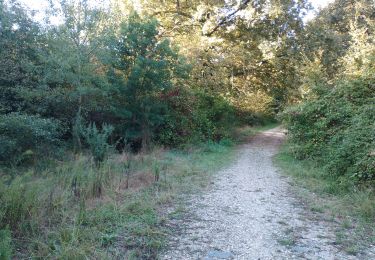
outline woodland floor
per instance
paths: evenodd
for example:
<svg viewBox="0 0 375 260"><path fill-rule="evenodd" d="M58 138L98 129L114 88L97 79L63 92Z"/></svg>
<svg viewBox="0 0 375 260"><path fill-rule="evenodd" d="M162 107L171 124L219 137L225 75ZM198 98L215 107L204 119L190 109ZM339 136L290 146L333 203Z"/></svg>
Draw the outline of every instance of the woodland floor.
<svg viewBox="0 0 375 260"><path fill-rule="evenodd" d="M281 175L273 164L272 160L284 138L285 134L281 128L276 128L256 135L246 144L239 147L237 154L236 161L218 173L207 190L191 196L183 202L184 208L172 209L170 213L175 216L167 224L172 231L166 251L161 254L161 259L279 259L375 259L375 255L363 252L356 255L351 255L344 250L336 243L335 230L337 225L323 214L311 211L296 195L290 179Z"/></svg>

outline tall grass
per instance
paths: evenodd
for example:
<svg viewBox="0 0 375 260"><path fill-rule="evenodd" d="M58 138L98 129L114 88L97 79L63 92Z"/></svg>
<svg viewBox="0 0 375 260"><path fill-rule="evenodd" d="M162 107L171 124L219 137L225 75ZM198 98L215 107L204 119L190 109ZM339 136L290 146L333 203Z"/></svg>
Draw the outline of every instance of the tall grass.
<svg viewBox="0 0 375 260"><path fill-rule="evenodd" d="M157 147L149 153L129 154L112 154L100 164L96 164L90 156L83 154L75 156L64 151L67 161L55 161L47 160L45 165L36 164L32 169L20 168L0 169L0 255L0 259L8 259L12 257L19 259L33 258L84 259L90 258L99 259L155 259L162 248L168 231L165 225L166 217L163 211L166 207L174 206L179 198L183 198L185 194L196 192L207 186L213 173L232 160L235 149L234 143L246 141L248 136L275 125L266 127L244 128L235 133L232 139L225 139L217 143L210 142L189 146L181 150L165 150Z"/></svg>
<svg viewBox="0 0 375 260"><path fill-rule="evenodd" d="M288 145L284 145L280 153L275 158L275 162L282 168L284 173L290 175L300 184L304 187L322 196L335 199L335 212L340 215L353 215L360 218L364 221L371 223L375 220L375 193L372 186L364 185L359 185L353 179L353 181L343 178L338 182L336 178L327 174L323 168L314 161L306 160L298 160L291 154Z"/></svg>
<svg viewBox="0 0 375 260"><path fill-rule="evenodd" d="M127 154L119 155L113 154L98 167L87 155L81 155L70 161L57 162L55 167L37 168L18 173L14 178L2 172L3 179L9 179L0 184L0 235L2 239L0 246L1 259L9 259L11 254L17 258L53 258L76 259L96 258L100 259L123 258L133 258L154 259L163 245L166 234L160 209L166 205L173 203L177 197L207 184L211 173L230 160L233 149L229 142L209 143L185 150L170 150L156 149L150 153L133 155Z"/></svg>

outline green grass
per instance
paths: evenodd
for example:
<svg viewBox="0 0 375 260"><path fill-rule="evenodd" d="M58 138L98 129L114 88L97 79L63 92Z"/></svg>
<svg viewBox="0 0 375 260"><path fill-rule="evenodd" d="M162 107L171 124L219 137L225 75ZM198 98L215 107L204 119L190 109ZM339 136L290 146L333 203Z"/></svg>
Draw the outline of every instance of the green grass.
<svg viewBox="0 0 375 260"><path fill-rule="evenodd" d="M5 230L0 230L0 258L1 260L6 259L10 259L11 257L12 250L11 239L11 234L9 230L7 229L3 229Z"/></svg>
<svg viewBox="0 0 375 260"><path fill-rule="evenodd" d="M15 248L13 252L17 258L26 258L30 256L36 258L84 259L88 257L103 259L110 259L118 257L125 257L130 259L147 258L155 258L159 250L163 247L166 235L159 209L166 205L174 203L177 197L207 185L210 175L231 160L234 147L210 143L190 151L170 151L156 150L151 153L133 156L129 189L124 188L124 163L120 155L114 155L98 170L86 156L81 156L74 161L64 162L59 166L41 173L29 172L15 178L10 185L3 185L0 198L3 206L0 213L2 229L6 225L10 227ZM160 182L154 182L154 173L155 165L160 165ZM10 249L4 247L10 243L1 245L2 254L9 255ZM97 194L98 186L102 192Z"/></svg>
<svg viewBox="0 0 375 260"><path fill-rule="evenodd" d="M296 244L296 242L294 238L292 237L285 237L287 238L282 238L277 240L279 244L283 246L290 247Z"/></svg>
<svg viewBox="0 0 375 260"><path fill-rule="evenodd" d="M1 259L9 259L10 254L19 259L33 258L80 259L94 258L99 259L125 258L130 259L154 259L164 246L168 232L165 225L169 218L179 218L184 211L184 206L180 199L189 194L198 192L207 187L213 174L233 160L236 148L234 144L238 139L234 141L226 140L219 143L210 142L190 147L183 150L172 150L154 149L151 153L132 155L128 154L120 155L114 154L98 168L87 155L69 156L67 161L48 162L48 166L18 169L12 169L5 173L0 173L1 180L0 185L0 235L5 237L0 246ZM240 136L248 136L273 126L249 128ZM164 213L166 206L176 209L170 214ZM127 172L128 160L131 165L128 177ZM154 181L157 174L160 181Z"/></svg>
<svg viewBox="0 0 375 260"><path fill-rule="evenodd" d="M360 247L357 242L358 240L363 247L369 243L373 243L375 236L375 196L373 190L368 187L362 187L346 180L338 181L327 174L316 162L307 160L297 160L291 155L288 144L284 144L279 153L275 156L274 161L285 175L291 176L297 191L301 198L305 201L312 212L328 215L327 218L332 220L341 224L337 233L337 240L344 248L349 253L353 254L358 252Z"/></svg>

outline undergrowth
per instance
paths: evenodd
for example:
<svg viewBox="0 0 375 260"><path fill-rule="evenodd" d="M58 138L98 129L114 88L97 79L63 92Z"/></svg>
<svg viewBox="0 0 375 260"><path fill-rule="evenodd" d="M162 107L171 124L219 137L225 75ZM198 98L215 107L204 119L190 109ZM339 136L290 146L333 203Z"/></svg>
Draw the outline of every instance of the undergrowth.
<svg viewBox="0 0 375 260"><path fill-rule="evenodd" d="M340 200L342 214L356 215L365 221L373 222L375 219L375 194L371 186L365 185L360 185L356 182L343 178L339 181L335 178L327 174L323 168L316 162L311 160L297 160L290 152L289 144L286 144L275 158L275 162L283 169L285 173L292 176L304 187L317 193L318 194L335 198Z"/></svg>
<svg viewBox="0 0 375 260"><path fill-rule="evenodd" d="M8 259L12 256L18 259L34 258L81 259L93 258L98 259L124 258L129 259L155 259L164 245L167 232L165 225L166 217L161 213L165 207L173 206L177 199L188 193L196 192L207 185L212 174L233 158L235 143L243 137L261 131L265 127L260 127L255 130L250 128L242 129L236 140L225 139L217 143L213 142L204 143L179 150L165 150L160 148L148 153L130 154L113 154L99 165L88 155L67 156L67 161L48 162L48 167L17 168L2 168L0 190L0 234L1 238L0 249L1 259Z"/></svg>

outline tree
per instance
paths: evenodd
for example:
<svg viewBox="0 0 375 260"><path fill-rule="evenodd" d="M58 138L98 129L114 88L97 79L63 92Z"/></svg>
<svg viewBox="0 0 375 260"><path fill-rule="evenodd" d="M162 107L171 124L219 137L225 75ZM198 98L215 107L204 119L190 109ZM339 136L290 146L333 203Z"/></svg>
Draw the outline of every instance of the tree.
<svg viewBox="0 0 375 260"><path fill-rule="evenodd" d="M96 6L91 6L88 0L62 0L53 3L52 15L61 17L63 23L55 25L48 25L46 33L47 48L44 50L43 57L45 78L43 83L50 93L52 99L48 100L49 110L58 113L57 109L63 113L58 116L63 118L67 123L71 123L73 117L80 111L86 115L101 107L97 105L106 86L105 74L102 65L99 61L99 56L103 55L104 37L106 33L105 28L105 20L108 14L103 8ZM112 30L109 26L108 30Z"/></svg>
<svg viewBox="0 0 375 260"><path fill-rule="evenodd" d="M351 45L350 41L354 35L352 31L354 25L358 28L369 28L369 22L375 11L375 7L372 0L362 0L358 1L348 0L336 0L325 8L320 11L315 19L308 23L306 27L305 32L302 36L300 44L304 54L312 61L318 55L320 56L322 65L325 73L331 78L333 78L337 75L339 75L342 68L342 64L340 61L345 55ZM371 33L371 29L367 29L367 33Z"/></svg>
<svg viewBox="0 0 375 260"><path fill-rule="evenodd" d="M290 101L292 95L299 84L294 66L301 61L300 50L298 41L301 36L303 25L302 19L304 11L309 8L307 1L202 1L193 1L141 1L140 6L143 14L156 17L160 20L162 37L170 37L172 41L180 46L180 53L186 56L193 66L193 70L188 85L202 89L213 95L222 96L243 111L258 112L273 114Z"/></svg>
<svg viewBox="0 0 375 260"><path fill-rule="evenodd" d="M122 133L129 138L141 138L142 149L148 149L151 141L154 130L163 122L167 108L162 99L162 95L173 88L173 80L182 76L184 71L178 55L173 51L168 40L159 40L158 24L156 20L152 19L143 20L135 13L129 17L128 21L121 24L119 35L110 46L113 55L112 68L109 69L108 74L113 85L111 93L113 108L115 114L124 121Z"/></svg>
<svg viewBox="0 0 375 260"><path fill-rule="evenodd" d="M26 105L25 101L20 92L23 88L33 89L37 85L40 75L35 67L38 62L37 52L39 35L39 29L35 23L30 19L25 11L19 4L15 3L9 5L0 0L0 113L6 113L24 110Z"/></svg>

